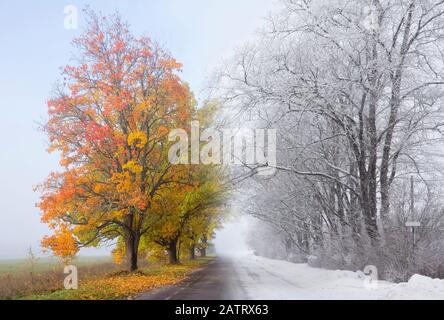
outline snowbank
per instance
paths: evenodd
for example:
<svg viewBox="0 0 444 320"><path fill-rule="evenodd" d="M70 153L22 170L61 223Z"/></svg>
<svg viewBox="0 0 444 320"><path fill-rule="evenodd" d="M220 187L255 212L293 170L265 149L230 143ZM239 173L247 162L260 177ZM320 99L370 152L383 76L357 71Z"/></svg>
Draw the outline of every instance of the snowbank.
<svg viewBox="0 0 444 320"><path fill-rule="evenodd" d="M444 280L434 279L418 275L413 276L408 283L395 284L385 281L376 281L377 286L371 286L363 272L356 272L337 270L328 270L313 268L305 264L297 264L285 261L273 260L251 255L233 258L235 263L240 282L250 299L261 300L273 299L291 300L295 299L310 300L328 300L339 299L352 300L356 299L363 300L412 299L416 300L433 299L444 299Z"/></svg>
<svg viewBox="0 0 444 320"><path fill-rule="evenodd" d="M421 300L426 299L444 299L444 280L438 279L434 279L417 274L411 277L411 278L407 283L393 284L393 288L389 289L385 296L386 299L400 299L398 300L407 299Z"/></svg>

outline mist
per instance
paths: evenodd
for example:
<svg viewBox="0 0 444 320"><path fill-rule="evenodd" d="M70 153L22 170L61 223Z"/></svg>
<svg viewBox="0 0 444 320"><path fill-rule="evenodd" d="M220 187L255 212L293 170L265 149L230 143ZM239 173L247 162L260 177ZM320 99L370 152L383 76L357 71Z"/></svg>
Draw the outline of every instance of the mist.
<svg viewBox="0 0 444 320"><path fill-rule="evenodd" d="M227 223L219 230L216 233L214 242L217 254L220 255L240 255L249 253L251 250L247 243L248 234L252 220L250 217L243 216L232 221Z"/></svg>

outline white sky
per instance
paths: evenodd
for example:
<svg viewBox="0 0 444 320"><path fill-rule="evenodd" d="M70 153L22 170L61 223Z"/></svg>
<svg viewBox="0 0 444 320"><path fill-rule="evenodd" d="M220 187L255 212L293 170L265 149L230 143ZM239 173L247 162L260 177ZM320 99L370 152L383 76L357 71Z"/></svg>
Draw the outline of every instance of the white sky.
<svg viewBox="0 0 444 320"><path fill-rule="evenodd" d="M23 257L30 245L38 253L40 238L49 231L40 221L39 213L35 206L39 196L32 191L33 186L43 181L49 172L57 168L58 162L57 156L46 154L46 138L38 130L38 123L42 123L46 116L46 103L52 86L59 78L59 67L68 64L71 50L70 42L80 31L64 30L64 6L73 4L80 9L89 3L91 8L107 14L118 10L130 23L135 34L145 33L165 46L184 66L183 78L190 84L197 97L208 72L233 53L235 48L253 36L255 30L263 25L263 19L273 7L274 0L167 0L163 1L151 0L111 1L107 0L87 1L0 1L0 42L2 46L0 53L0 93L1 101L0 132L0 175L2 179L0 186L0 259ZM99 252L88 250L82 254L96 254Z"/></svg>

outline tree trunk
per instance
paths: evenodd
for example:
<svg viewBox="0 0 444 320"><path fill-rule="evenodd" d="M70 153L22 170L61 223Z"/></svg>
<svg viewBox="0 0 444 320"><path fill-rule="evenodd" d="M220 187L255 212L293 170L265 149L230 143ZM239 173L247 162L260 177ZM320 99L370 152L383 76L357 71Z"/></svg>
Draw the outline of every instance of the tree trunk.
<svg viewBox="0 0 444 320"><path fill-rule="evenodd" d="M189 251L190 257L191 260L195 260L196 258L195 251L196 247L194 244L190 247Z"/></svg>
<svg viewBox="0 0 444 320"><path fill-rule="evenodd" d="M131 233L127 233L125 241L126 245L126 254L128 267L128 271L131 272L138 270L138 253L139 239L140 237Z"/></svg>
<svg viewBox="0 0 444 320"><path fill-rule="evenodd" d="M360 119L361 133L367 130L368 138L368 144L365 138L361 143L361 152L363 153L360 160L359 167L361 181L362 207L364 215L364 220L367 232L374 247L379 246L379 232L377 222L377 172L378 150L377 113L377 109L380 98L380 93L379 80L381 73L376 63L379 57L377 40L380 36L379 31L376 27L373 31L373 40L369 52L372 65L368 75L369 85L369 101L367 118ZM367 150L367 157L364 156L364 150Z"/></svg>
<svg viewBox="0 0 444 320"><path fill-rule="evenodd" d="M206 257L206 248L199 248L200 256L202 257Z"/></svg>
<svg viewBox="0 0 444 320"><path fill-rule="evenodd" d="M174 240L170 242L167 249L168 253L169 261L170 264L178 264L179 260L177 254L177 240Z"/></svg>
<svg viewBox="0 0 444 320"><path fill-rule="evenodd" d="M395 171L398 154L392 157L391 152L395 129L395 127L398 121L398 115L401 102L401 92L404 68L404 62L409 51L410 43L409 43L412 24L413 13L415 8L415 3L413 0L409 7L405 26L403 39L400 54L400 62L396 69L391 75L392 89L390 104L390 112L383 150L383 155L381 163L380 183L381 189L381 216L384 221L388 217L390 212L390 187L392 182L395 177L396 171ZM391 157L392 159L392 167L393 167L391 175L389 177L389 167Z"/></svg>
<svg viewBox="0 0 444 320"><path fill-rule="evenodd" d="M200 256L202 257L206 257L206 251L207 243L208 239L207 241L207 237L205 234L203 237L202 235L201 241L202 243L200 249L199 247Z"/></svg>

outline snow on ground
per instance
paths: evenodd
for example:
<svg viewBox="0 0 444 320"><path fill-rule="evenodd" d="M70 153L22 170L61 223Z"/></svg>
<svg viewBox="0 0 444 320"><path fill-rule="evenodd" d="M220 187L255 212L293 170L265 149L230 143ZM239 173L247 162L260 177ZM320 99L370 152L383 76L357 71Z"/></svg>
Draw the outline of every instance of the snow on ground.
<svg viewBox="0 0 444 320"><path fill-rule="evenodd" d="M444 280L434 279L418 275L413 276L408 283L396 284L384 281L377 281L377 288L370 288L366 283L365 276L362 272L338 271L312 268L305 264L299 264L283 261L273 260L248 254L232 257L240 283L250 299L259 300L331 300L336 299L355 300L386 300L409 299L417 300L430 299L444 299Z"/></svg>

